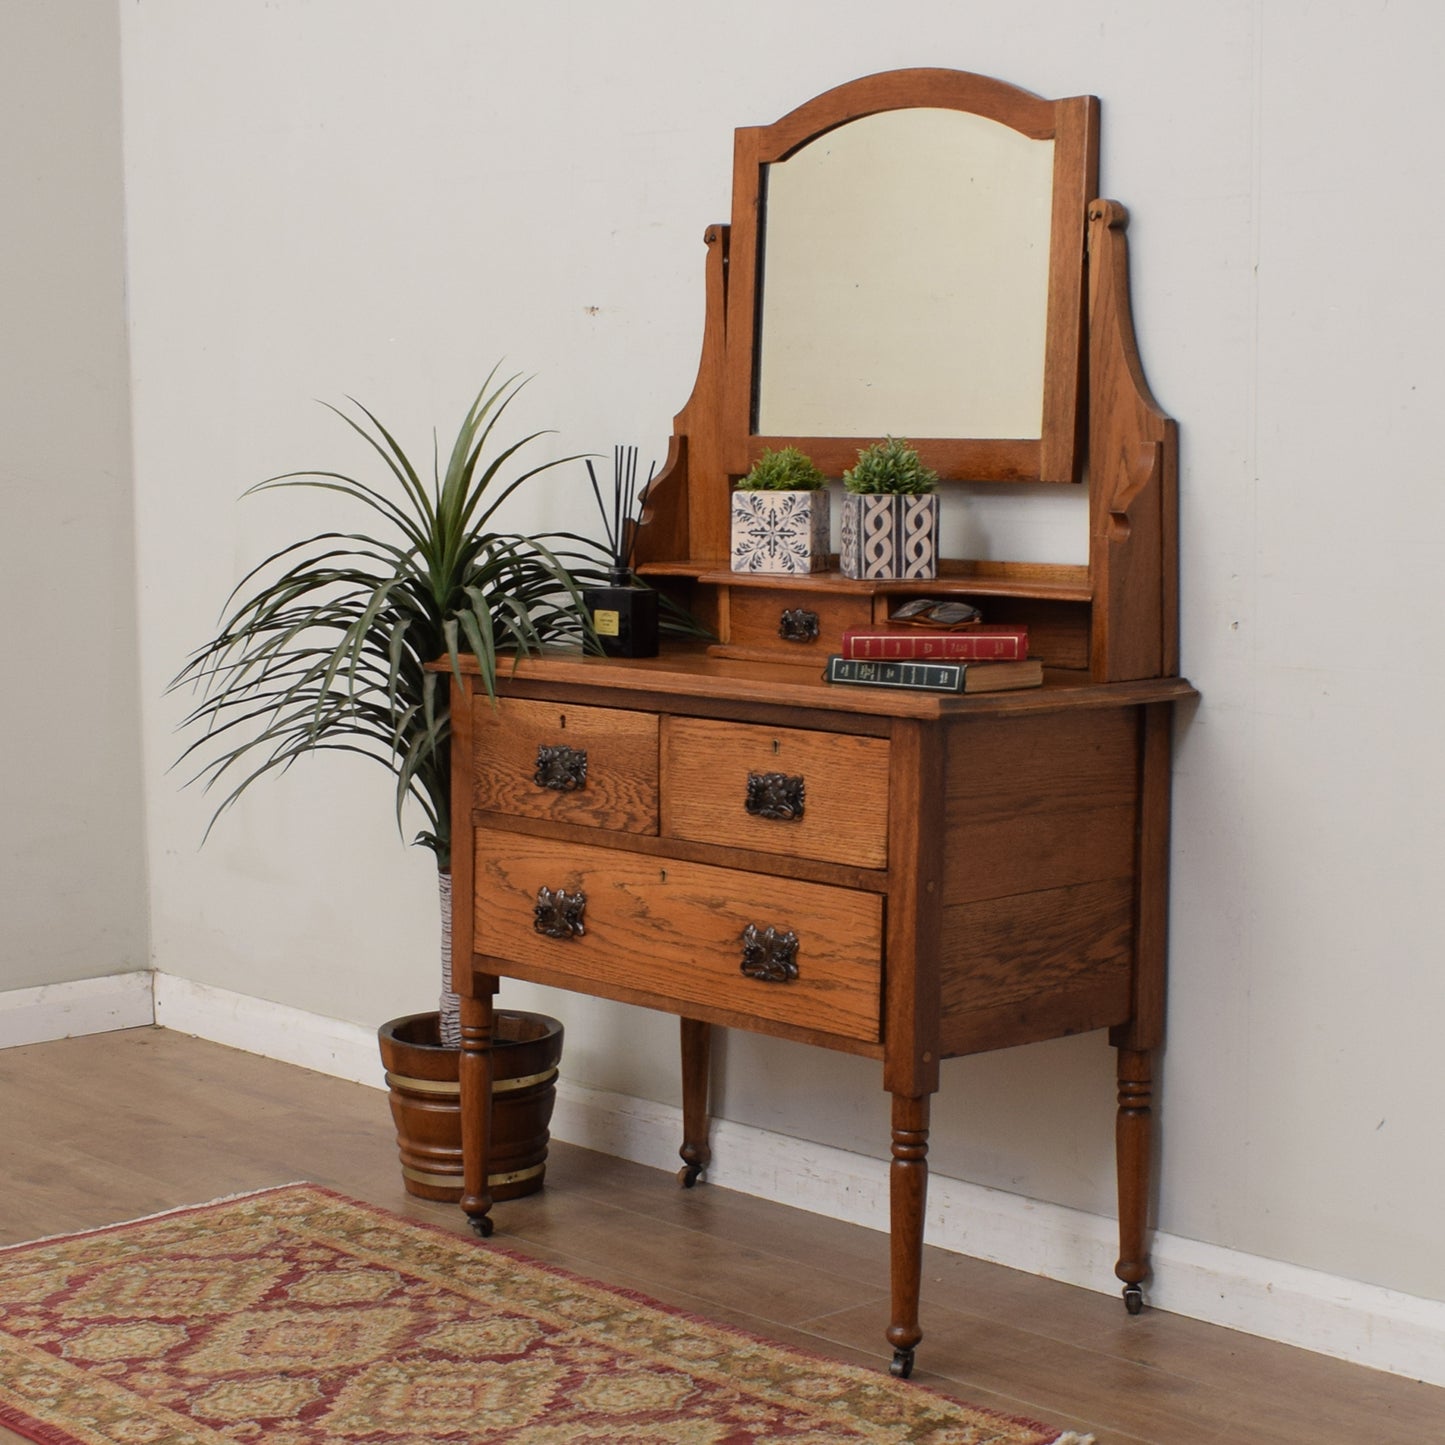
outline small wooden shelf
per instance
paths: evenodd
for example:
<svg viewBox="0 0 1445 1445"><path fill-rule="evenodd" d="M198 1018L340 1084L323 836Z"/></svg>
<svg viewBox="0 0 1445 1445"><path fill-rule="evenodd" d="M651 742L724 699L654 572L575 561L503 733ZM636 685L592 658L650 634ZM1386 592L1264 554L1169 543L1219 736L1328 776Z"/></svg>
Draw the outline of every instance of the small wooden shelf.
<svg viewBox="0 0 1445 1445"><path fill-rule="evenodd" d="M734 572L714 559L644 563L638 570L643 576L687 578L712 586L786 588L806 592L830 592L861 596L963 594L978 596L1015 597L1088 604L1093 599L1087 565L1017 563L944 559L936 579L851 579L835 569L801 576Z"/></svg>
<svg viewBox="0 0 1445 1445"><path fill-rule="evenodd" d="M983 596L1017 596L1056 601L1089 603L1094 599L1088 565L1048 564L978 561L950 561L946 559L941 564L940 580L955 590Z"/></svg>
<svg viewBox="0 0 1445 1445"><path fill-rule="evenodd" d="M836 569L798 576L733 572L719 559L696 559L646 562L637 570L660 585L683 584L689 589L684 601L719 640L717 651L728 656L760 659L772 655L784 660L793 648L777 641L780 610L796 608L815 614L821 637L836 646L845 628L883 624L900 601L908 597L963 598L979 606L986 621L1028 626L1031 652L1051 668L1089 669L1093 594L1088 566L956 559L943 559L938 577L927 579L851 579Z"/></svg>

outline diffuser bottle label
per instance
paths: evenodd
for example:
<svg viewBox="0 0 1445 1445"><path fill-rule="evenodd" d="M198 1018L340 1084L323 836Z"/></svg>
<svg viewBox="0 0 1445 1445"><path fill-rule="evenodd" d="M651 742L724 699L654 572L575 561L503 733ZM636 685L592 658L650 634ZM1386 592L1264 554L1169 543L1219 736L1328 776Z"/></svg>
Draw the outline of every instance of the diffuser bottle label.
<svg viewBox="0 0 1445 1445"><path fill-rule="evenodd" d="M594 628L599 636L616 637L620 635L620 614L617 610L603 609L595 609L593 613Z"/></svg>

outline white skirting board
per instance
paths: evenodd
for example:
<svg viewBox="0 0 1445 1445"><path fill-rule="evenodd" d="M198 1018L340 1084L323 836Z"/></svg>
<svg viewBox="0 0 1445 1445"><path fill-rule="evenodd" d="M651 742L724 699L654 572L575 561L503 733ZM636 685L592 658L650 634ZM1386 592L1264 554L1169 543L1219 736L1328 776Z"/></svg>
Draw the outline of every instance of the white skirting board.
<svg viewBox="0 0 1445 1445"><path fill-rule="evenodd" d="M1145 1290L1148 1306L1445 1387L1445 1304L1157 1231L1150 1238L1153 1275ZM925 1233L928 1244L1107 1294L1122 1290L1112 1271L1118 1251L1117 1221L930 1173ZM713 1123L707 1179L727 1188L873 1228L887 1229L888 1185L885 1161L723 1120ZM677 1170L682 1111L647 1101L560 1084L552 1132L559 1139L660 1168Z"/></svg>
<svg viewBox="0 0 1445 1445"><path fill-rule="evenodd" d="M0 992L0 1048L149 1025L154 1021L153 972L146 970Z"/></svg>
<svg viewBox="0 0 1445 1445"><path fill-rule="evenodd" d="M1152 1238L1153 1277L1145 1296L1153 1307L1445 1387L1445 1301L1434 1301L1158 1232ZM0 994L0 1046L152 1023L366 1085L383 1086L374 1030L161 973L135 973ZM1118 1292L1112 1271L1118 1240L1113 1220L932 1174L925 1236L932 1245L1101 1292ZM888 1205L886 1162L725 1120L712 1127L713 1160L706 1177L718 1185L873 1228L886 1229ZM557 1139L667 1170L677 1169L682 1117L677 1108L566 1083L560 1082L552 1132Z"/></svg>
<svg viewBox="0 0 1445 1445"><path fill-rule="evenodd" d="M354 1082L384 1089L385 1083L375 1030L159 972L155 973L155 1022L163 1027Z"/></svg>

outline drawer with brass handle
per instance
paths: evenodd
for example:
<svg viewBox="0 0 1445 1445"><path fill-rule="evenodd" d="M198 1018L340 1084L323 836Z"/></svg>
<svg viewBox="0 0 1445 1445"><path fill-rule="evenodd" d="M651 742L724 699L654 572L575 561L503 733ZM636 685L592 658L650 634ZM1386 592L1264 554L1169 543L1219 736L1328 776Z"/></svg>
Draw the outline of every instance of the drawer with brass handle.
<svg viewBox="0 0 1445 1445"><path fill-rule="evenodd" d="M874 868L887 866L888 743L885 739L670 716L664 719L661 738L662 832L671 837Z"/></svg>
<svg viewBox="0 0 1445 1445"><path fill-rule="evenodd" d="M830 650L836 650L836 640L846 628L867 627L873 620L873 601L868 595L844 594L785 586L734 585L729 589L727 646L742 651L775 655L781 660L798 661L815 656L820 670Z"/></svg>
<svg viewBox="0 0 1445 1445"><path fill-rule="evenodd" d="M490 811L636 833L655 834L658 829L658 717L645 712L504 698L494 709L480 700L472 712L474 806Z"/></svg>
<svg viewBox="0 0 1445 1445"><path fill-rule="evenodd" d="M475 841L474 934L479 952L516 966L517 976L606 994L610 987L678 1011L700 1004L870 1042L879 1040L883 901L877 894L527 835L480 829Z"/></svg>

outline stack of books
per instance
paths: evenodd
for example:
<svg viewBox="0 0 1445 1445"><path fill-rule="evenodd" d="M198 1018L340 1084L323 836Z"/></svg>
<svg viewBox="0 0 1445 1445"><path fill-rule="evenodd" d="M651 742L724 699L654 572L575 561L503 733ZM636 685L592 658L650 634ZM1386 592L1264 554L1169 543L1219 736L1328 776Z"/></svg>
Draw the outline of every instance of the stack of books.
<svg viewBox="0 0 1445 1445"><path fill-rule="evenodd" d="M1028 657L1027 627L978 625L950 631L928 631L911 628L888 627L849 629L842 634L842 651L829 657L824 676L828 681L863 686L894 687L957 693L977 693L1030 687L1042 684L1042 663Z"/></svg>

